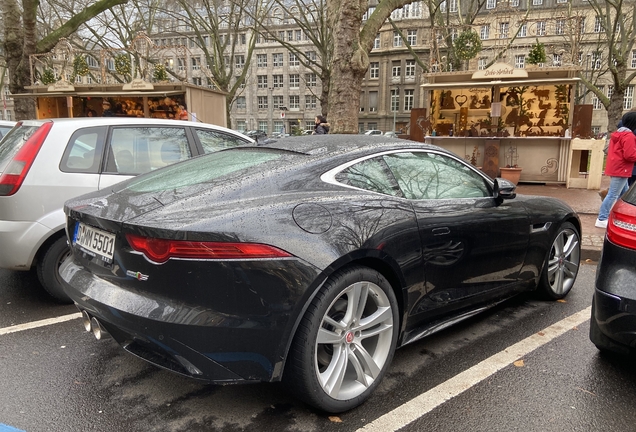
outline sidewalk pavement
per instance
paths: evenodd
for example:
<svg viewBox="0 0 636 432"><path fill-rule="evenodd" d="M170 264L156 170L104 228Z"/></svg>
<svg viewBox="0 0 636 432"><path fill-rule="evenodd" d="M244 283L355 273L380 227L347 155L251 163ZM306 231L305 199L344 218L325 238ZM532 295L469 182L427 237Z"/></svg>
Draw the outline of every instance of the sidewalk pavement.
<svg viewBox="0 0 636 432"><path fill-rule="evenodd" d="M581 258L584 261L599 261L605 234L605 229L598 228L594 226L602 201L597 190L579 189L567 189L564 184L523 184L518 185L516 190L518 194L548 196L557 198L569 204L578 214L580 218L582 231ZM609 185L609 177L603 176L601 187L606 189Z"/></svg>

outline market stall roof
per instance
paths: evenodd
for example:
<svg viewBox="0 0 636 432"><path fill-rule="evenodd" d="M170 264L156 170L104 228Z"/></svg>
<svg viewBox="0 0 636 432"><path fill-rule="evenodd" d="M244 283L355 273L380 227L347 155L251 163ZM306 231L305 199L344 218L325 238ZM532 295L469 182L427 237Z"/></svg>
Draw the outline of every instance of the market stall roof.
<svg viewBox="0 0 636 432"><path fill-rule="evenodd" d="M484 70L432 73L422 74L430 82L420 85L428 89L470 87L513 86L524 85L549 85L574 83L581 80L577 77L580 67L549 67L526 69L519 69L505 63L496 63Z"/></svg>
<svg viewBox="0 0 636 432"><path fill-rule="evenodd" d="M124 90L124 84L110 84L106 85L94 84L76 84L72 85L73 90L69 91L49 91L49 86L26 86L25 88L29 93L12 94L11 98L44 97L64 97L68 96L81 97L117 97L132 96L141 97L145 96L150 97L163 97L173 95L183 94L186 89L190 88L223 95L227 94L222 91L193 85L186 83L177 82L173 83L153 83L153 90Z"/></svg>

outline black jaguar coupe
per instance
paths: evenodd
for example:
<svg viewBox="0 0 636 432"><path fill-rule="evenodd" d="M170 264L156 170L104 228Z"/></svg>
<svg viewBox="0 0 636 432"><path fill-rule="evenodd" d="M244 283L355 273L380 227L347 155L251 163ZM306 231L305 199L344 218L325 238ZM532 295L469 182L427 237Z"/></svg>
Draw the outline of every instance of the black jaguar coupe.
<svg viewBox="0 0 636 432"><path fill-rule="evenodd" d="M158 366L191 377L216 383L282 380L296 396L322 411L341 412L359 405L370 396L388 369L396 349L473 315L517 293L534 289L547 300L565 297L575 282L580 260L580 220L574 211L563 202L545 197L515 196L515 186L503 179L494 180L450 152L434 146L386 137L328 135L284 138L266 146L234 148L175 164L66 203L67 231L72 253L59 269L67 293L82 311L85 327L99 337L109 333L125 350Z"/></svg>

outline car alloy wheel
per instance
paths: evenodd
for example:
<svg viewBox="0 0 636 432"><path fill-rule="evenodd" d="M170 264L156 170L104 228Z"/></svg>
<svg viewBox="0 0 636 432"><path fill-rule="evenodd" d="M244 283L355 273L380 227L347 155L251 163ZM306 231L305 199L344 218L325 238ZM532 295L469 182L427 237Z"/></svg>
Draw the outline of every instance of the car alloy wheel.
<svg viewBox="0 0 636 432"><path fill-rule="evenodd" d="M551 299L560 299L566 296L574 284L580 264L580 236L578 231L571 223L567 222L560 226L553 241L545 263L540 287L544 295Z"/></svg>
<svg viewBox="0 0 636 432"><path fill-rule="evenodd" d="M382 275L366 267L354 267L332 276L316 296L305 314L294 341L284 379L295 394L308 403L327 412L340 412L348 410L364 402L381 381L392 359L396 347L398 324L398 306L392 287Z"/></svg>

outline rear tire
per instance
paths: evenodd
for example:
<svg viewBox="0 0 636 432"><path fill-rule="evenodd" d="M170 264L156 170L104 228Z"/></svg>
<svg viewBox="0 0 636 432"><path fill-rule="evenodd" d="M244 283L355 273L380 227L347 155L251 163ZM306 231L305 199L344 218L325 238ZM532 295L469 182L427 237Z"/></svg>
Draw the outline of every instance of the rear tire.
<svg viewBox="0 0 636 432"><path fill-rule="evenodd" d="M59 268L63 261L69 256L71 252L67 242L67 238L62 236L50 245L47 250L43 253L37 264L37 275L40 282L45 291L57 302L67 304L72 303L72 301L64 291L62 287L62 281L59 272Z"/></svg>
<svg viewBox="0 0 636 432"><path fill-rule="evenodd" d="M283 382L298 398L319 409L331 413L337 413L349 410L363 403L378 386L390 364L396 347L399 323L397 300L390 284L380 273L365 267L354 267L337 273L328 279L308 308L294 337L287 361Z"/></svg>
<svg viewBox="0 0 636 432"><path fill-rule="evenodd" d="M576 279L580 264L580 249L581 245L580 234L576 227L572 223L566 222L559 227L546 257L538 288L539 294L548 299L555 300L564 298L570 291Z"/></svg>

